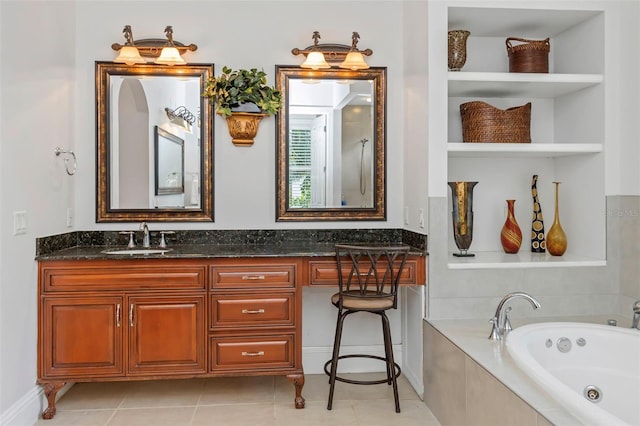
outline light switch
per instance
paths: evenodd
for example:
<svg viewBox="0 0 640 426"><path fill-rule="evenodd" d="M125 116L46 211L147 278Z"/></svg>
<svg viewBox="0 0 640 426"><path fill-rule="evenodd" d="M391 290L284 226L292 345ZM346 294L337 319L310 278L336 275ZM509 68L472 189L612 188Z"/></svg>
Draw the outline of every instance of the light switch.
<svg viewBox="0 0 640 426"><path fill-rule="evenodd" d="M27 230L27 215L26 211L13 211L14 226L13 233L15 235L26 234Z"/></svg>

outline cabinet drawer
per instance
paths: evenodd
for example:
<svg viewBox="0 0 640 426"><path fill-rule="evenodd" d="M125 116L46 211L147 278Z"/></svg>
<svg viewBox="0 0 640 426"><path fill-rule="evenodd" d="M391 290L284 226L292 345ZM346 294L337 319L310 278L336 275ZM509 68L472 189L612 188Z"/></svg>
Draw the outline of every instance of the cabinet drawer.
<svg viewBox="0 0 640 426"><path fill-rule="evenodd" d="M338 268L336 260L330 260L313 260L309 261L309 286L338 286ZM408 258L401 274L400 285L424 285L426 280L426 262L424 257L415 257L413 258ZM350 263L342 263L342 271L343 277L347 277L351 269ZM362 262L362 268L367 268L369 264Z"/></svg>
<svg viewBox="0 0 640 426"><path fill-rule="evenodd" d="M45 292L58 291L115 290L133 289L137 290L149 288L156 289L206 289L206 265L188 264L163 260L156 262L152 260L144 261L122 261L118 262L106 261L58 262L54 262L41 266L41 283Z"/></svg>
<svg viewBox="0 0 640 426"><path fill-rule="evenodd" d="M230 338L210 338L210 353L211 360L210 367L212 371L229 370L247 370L254 371L264 369L294 368L294 335L271 335L265 336Z"/></svg>
<svg viewBox="0 0 640 426"><path fill-rule="evenodd" d="M268 265L244 265L234 266L212 267L212 277L211 282L212 288L228 288L267 287L294 287L296 282L295 277L296 269L296 265Z"/></svg>
<svg viewBox="0 0 640 426"><path fill-rule="evenodd" d="M251 297L244 295L215 294L210 297L210 325L213 329L217 327L254 326L293 325L295 316L294 311L294 293L275 293L271 294L262 294Z"/></svg>

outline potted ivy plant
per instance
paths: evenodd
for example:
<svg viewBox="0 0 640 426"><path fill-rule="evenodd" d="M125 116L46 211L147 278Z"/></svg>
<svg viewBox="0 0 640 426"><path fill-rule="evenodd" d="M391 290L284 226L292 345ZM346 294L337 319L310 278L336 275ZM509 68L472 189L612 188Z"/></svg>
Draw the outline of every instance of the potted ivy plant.
<svg viewBox="0 0 640 426"><path fill-rule="evenodd" d="M237 145L252 145L261 119L276 113L282 108L282 93L271 86L267 85L266 72L255 68L234 70L224 66L222 75L215 77L211 77L206 80L203 96L209 99L209 103L216 106L216 113L226 118L233 143Z"/></svg>

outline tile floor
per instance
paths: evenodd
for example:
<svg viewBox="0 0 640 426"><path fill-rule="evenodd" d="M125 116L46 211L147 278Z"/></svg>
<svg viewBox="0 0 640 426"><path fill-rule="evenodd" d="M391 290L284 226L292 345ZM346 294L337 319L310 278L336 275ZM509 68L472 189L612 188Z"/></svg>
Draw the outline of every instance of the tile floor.
<svg viewBox="0 0 640 426"><path fill-rule="evenodd" d="M57 413L53 420L39 420L35 426L119 426L184 426L188 425L277 426L327 425L408 426L439 426L438 421L420 399L404 377L399 378L401 413L395 413L392 387L385 385L363 386L337 382L332 411L327 411L328 381L327 375L306 375L303 392L306 402L306 409L296 410L293 403L295 394L293 385L283 377L249 377L109 383L79 383L72 387L57 403ZM348 374L353 378L372 378L373 374Z"/></svg>

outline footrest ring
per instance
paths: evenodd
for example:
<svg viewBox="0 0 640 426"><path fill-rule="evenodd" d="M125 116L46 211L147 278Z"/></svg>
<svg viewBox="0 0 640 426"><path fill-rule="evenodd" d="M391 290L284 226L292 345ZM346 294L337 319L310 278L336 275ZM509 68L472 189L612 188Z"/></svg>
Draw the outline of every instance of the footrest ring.
<svg viewBox="0 0 640 426"><path fill-rule="evenodd" d="M357 380L347 379L336 375L336 380L346 383L364 385L372 385L377 384L390 383L391 378L382 379L378 380ZM367 358L380 360L386 363L387 359L383 357L373 355L361 354L352 354L348 355L339 356L338 360L342 359L351 358ZM331 359L325 363L324 368L325 373L329 376L331 375L329 367L333 361ZM394 363L395 374L395 378L399 377L401 370L400 366L396 363Z"/></svg>

